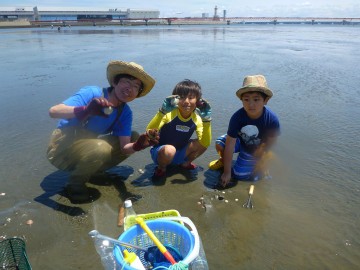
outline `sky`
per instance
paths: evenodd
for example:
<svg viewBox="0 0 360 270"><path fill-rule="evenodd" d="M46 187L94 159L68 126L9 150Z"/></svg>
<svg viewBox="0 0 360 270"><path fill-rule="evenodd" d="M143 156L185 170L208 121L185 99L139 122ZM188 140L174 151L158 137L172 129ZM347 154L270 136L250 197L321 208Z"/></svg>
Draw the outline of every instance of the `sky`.
<svg viewBox="0 0 360 270"><path fill-rule="evenodd" d="M41 7L82 7L118 9L125 10L128 8L133 9L154 9L160 11L160 17L201 17L203 13L207 13L213 17L215 5L218 7L218 15L222 17L224 9L226 12L226 17L259 17L263 16L268 17L336 17L340 18L347 17L360 18L360 0L309 0L305 1L287 0L211 0L153 0L149 1L141 0L131 0L125 1L117 0L14 0L0 0L0 9L5 6L10 7L36 6Z"/></svg>

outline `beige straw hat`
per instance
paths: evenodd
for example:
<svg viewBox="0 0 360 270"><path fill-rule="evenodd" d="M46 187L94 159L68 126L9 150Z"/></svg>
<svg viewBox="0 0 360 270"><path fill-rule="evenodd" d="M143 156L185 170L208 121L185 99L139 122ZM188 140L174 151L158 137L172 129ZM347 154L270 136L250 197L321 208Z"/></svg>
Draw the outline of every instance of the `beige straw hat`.
<svg viewBox="0 0 360 270"><path fill-rule="evenodd" d="M113 81L116 75L121 74L127 74L132 76L140 80L143 84L143 90L138 97L140 97L144 96L149 93L152 88L154 87L155 83L155 81L150 75L145 72L142 66L134 62L112 61L110 61L107 67L107 77L108 81L111 86L113 85Z"/></svg>
<svg viewBox="0 0 360 270"><path fill-rule="evenodd" d="M236 94L241 100L241 97L244 93L256 91L266 94L270 99L273 95L272 91L268 88L266 80L264 76L262 75L252 75L250 76L246 76L244 79L243 83L243 87L238 90L237 90Z"/></svg>

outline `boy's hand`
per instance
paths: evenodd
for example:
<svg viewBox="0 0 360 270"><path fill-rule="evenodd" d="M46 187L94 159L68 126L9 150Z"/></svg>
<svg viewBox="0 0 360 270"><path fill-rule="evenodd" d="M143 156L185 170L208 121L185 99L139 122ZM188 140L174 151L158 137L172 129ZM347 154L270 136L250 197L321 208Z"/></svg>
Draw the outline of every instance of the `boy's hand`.
<svg viewBox="0 0 360 270"><path fill-rule="evenodd" d="M150 129L146 131L146 133L150 141L151 146L158 144L159 142L160 137L159 136L159 131L156 129Z"/></svg>
<svg viewBox="0 0 360 270"><path fill-rule="evenodd" d="M221 176L221 185L224 187L228 186L227 185L230 181L231 177L231 173L223 173Z"/></svg>
<svg viewBox="0 0 360 270"><path fill-rule="evenodd" d="M152 146L158 144L159 137L158 130L154 129L151 129L140 135L136 142L133 145L134 152L135 151L140 151L150 146Z"/></svg>
<svg viewBox="0 0 360 270"><path fill-rule="evenodd" d="M196 109L198 113L201 117L203 121L204 122L208 122L212 120L211 115L211 107L209 102L204 99L200 99L197 103L197 107Z"/></svg>
<svg viewBox="0 0 360 270"><path fill-rule="evenodd" d="M74 113L76 118L77 118L81 121L85 120L88 116L95 115L104 117L108 117L108 115L104 113L104 108L108 108L113 106L113 104L106 99L104 98L93 98L88 105L84 106L79 106L74 108Z"/></svg>
<svg viewBox="0 0 360 270"><path fill-rule="evenodd" d="M274 159L274 156L272 152L270 151L266 151L268 152L262 152L261 156L258 151L254 153L257 155L253 155L257 158L257 161L254 170L254 174L262 174L266 175L266 173L268 170L268 166L270 161Z"/></svg>
<svg viewBox="0 0 360 270"><path fill-rule="evenodd" d="M162 106L159 110L164 114L170 112L176 108L179 101L179 96L177 95L171 95L164 99Z"/></svg>
<svg viewBox="0 0 360 270"><path fill-rule="evenodd" d="M253 152L253 156L257 159L260 160L266 152L265 151L266 144L265 143L261 143L256 149L254 153Z"/></svg>

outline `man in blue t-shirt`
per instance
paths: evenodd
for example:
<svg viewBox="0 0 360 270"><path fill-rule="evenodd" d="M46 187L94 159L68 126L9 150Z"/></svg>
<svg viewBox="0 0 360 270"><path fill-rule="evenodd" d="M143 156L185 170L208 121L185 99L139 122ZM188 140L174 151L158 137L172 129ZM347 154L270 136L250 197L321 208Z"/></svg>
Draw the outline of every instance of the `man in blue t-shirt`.
<svg viewBox="0 0 360 270"><path fill-rule="evenodd" d="M111 61L107 67L107 77L110 87L102 88L95 86L82 87L78 92L61 103L49 108L50 117L61 119L52 134L47 152L47 158L58 169L70 172L70 177L66 189L71 202L83 202L91 199L86 183L93 175L117 165L133 153L158 143L158 135L156 130L150 130L140 136L132 130L132 112L128 103L137 98L142 97L149 93L155 84L155 80L144 71L143 67L133 62Z"/></svg>
<svg viewBox="0 0 360 270"><path fill-rule="evenodd" d="M215 170L224 169L221 179L220 185L225 187L230 183L230 179L241 180L255 180L264 175L264 162L272 155L269 151L280 134L280 126L278 118L275 113L265 106L269 100L273 95L272 91L268 88L265 77L261 75L256 75L252 76L246 76L243 83L243 87L238 90L236 94L242 102L243 107L233 114L229 123L227 134L219 137L216 141L216 149L219 154L220 158L209 163L209 168ZM237 160L232 168L232 161L233 153L238 153Z"/></svg>

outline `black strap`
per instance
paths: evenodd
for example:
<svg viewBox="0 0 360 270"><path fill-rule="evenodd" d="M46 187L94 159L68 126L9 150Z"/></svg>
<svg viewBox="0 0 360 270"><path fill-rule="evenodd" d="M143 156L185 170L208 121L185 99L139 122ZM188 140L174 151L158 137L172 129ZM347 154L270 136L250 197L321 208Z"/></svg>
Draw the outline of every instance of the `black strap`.
<svg viewBox="0 0 360 270"><path fill-rule="evenodd" d="M108 129L108 133L112 133L112 130L114 126L118 120L122 113L123 109L125 105L125 103L121 103L117 108L117 115L115 119L111 125ZM103 97L105 93L106 90L107 92L107 88L103 88Z"/></svg>
<svg viewBox="0 0 360 270"><path fill-rule="evenodd" d="M118 120L121 115L122 112L124 107L125 103L122 103L121 105L117 107L117 115L114 121L110 127L108 128L108 132L111 133L114 126Z"/></svg>

